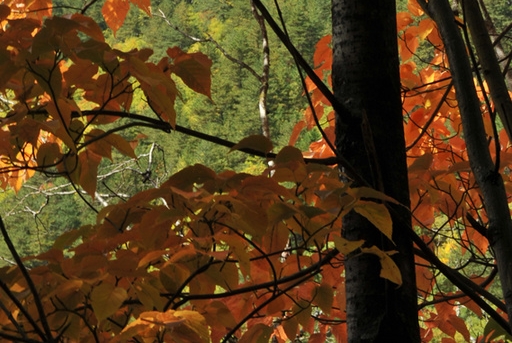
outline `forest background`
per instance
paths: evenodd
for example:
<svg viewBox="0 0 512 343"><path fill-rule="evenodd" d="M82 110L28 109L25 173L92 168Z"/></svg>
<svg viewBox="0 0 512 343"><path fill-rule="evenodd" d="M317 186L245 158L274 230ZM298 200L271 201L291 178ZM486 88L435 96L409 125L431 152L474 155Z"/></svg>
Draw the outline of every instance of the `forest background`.
<svg viewBox="0 0 512 343"><path fill-rule="evenodd" d="M260 29L247 1L152 1L153 17L133 5L124 23L114 35L104 20L99 2L86 12L102 27L108 44L123 51L148 48L155 50L150 60L156 62L171 47L177 46L188 53L202 52L212 60L211 75L211 97L200 95L177 80L181 96L176 100L177 125L235 142L263 131L258 104L261 86L262 52ZM99 210L143 191L161 186L168 178L186 167L200 163L219 173L227 169L242 173L261 174L268 166L266 159L227 149L206 140L175 132L167 133L134 127L123 131L123 138L137 144L135 160L113 151L113 162L102 160L98 170L98 184L93 201L86 190L79 190L65 179L36 174L16 191L9 189L0 194L2 215L18 253L22 256L38 255L50 249L61 234L97 221L91 206ZM313 127L298 134L297 123L302 121L308 104L294 60L276 36L270 34L271 60L269 92L266 106L269 116L270 139L276 152L291 143L311 157L330 157L329 151L322 150L321 132ZM488 339L498 337L503 333L492 319L462 300L454 287L444 277L430 273L421 285L429 290L422 307L436 306L422 326L425 335L434 342L471 341L484 334ZM280 4L292 42L311 65L321 67L318 61L327 61L327 36L331 31L330 9L323 1L298 1L284 1ZM436 213L436 218L428 224L433 233L430 241L440 260L476 279L488 275L492 260L485 242L477 239L477 234L470 238L488 265L476 262L464 255L465 246L458 246L454 237L459 218L446 218L454 209L447 199L435 200L447 206ZM512 15L511 4L506 1L487 1L486 5L498 32L508 28ZM402 48L401 55L405 66L415 65L419 69L428 67L434 57L431 51L418 42L418 47L409 47L413 53L409 54ZM412 179L431 167L433 155L426 154L409 165ZM150 115L152 110L143 99L135 97L131 106L132 112ZM456 126L439 119L433 126L453 139ZM457 203L463 197L462 193L452 194L449 182L435 184L436 191L443 191ZM77 4L71 1L54 2L54 16L64 13ZM325 324L314 339L341 337L342 333L327 329ZM0 246L0 257L6 267L14 264L7 246ZM441 295L455 299L450 310L443 307L437 299ZM492 293L499 294L499 284L490 282L486 286ZM511 50L511 41L505 36L502 41L505 52ZM409 11L406 1L399 3L399 11ZM436 328L448 317L452 326ZM41 262L29 260L27 266L36 268ZM401 31L403 41L409 42L405 31ZM326 312L325 303L314 304ZM407 34L427 37L412 30ZM327 323L317 315L318 325ZM488 120L488 132L492 132L492 126ZM418 21L404 24L414 26ZM309 334L299 339L308 340ZM5 99L6 110L10 103ZM281 213L283 218L291 213ZM428 212L421 219L428 219Z"/></svg>
<svg viewBox="0 0 512 343"><path fill-rule="evenodd" d="M156 14L152 17L133 5L122 27L114 34L107 26L101 12L102 3L94 4L87 12L104 29L107 41L113 46L127 51L136 48L150 48L154 50L153 59L158 59L170 47L177 46L188 52L202 51L212 60L212 91L211 100L184 87L180 87L181 99L176 102L177 123L185 127L235 142L245 137L263 133L258 108L260 82L249 69L261 75L262 51L259 27L246 1L153 1L152 6ZM114 153L114 164L104 160L99 171L98 196L93 204L100 207L117 199L118 194L126 198L150 187L157 187L169 176L189 165L200 163L218 172L228 169L244 172L260 172L267 168L263 159L239 152L228 153L229 149L201 139L178 133L165 134L161 131L134 129L125 131L127 139L131 140L142 134L148 137L141 139L136 151L139 161L127 160L122 155ZM51 178L39 174L23 185L19 193L9 190L1 194L2 215L8 227L13 227L12 236L21 255L32 255L46 251L63 231L94 221L95 214L66 180ZM293 58L275 35L271 34L272 60L267 108L272 141L277 151L288 144L293 127L303 116L307 103ZM330 33L330 8L319 1L285 2L282 6L295 45L311 63L316 43L320 38ZM315 130L302 134L295 146L306 152L310 143L321 138ZM66 9L58 6L77 6L73 1L54 1L54 14L65 13ZM142 97L134 100L134 112L150 113ZM4 244L0 243L0 257L10 256ZM210 36L221 46L221 50L212 42L204 41ZM243 64L228 59L224 53Z"/></svg>

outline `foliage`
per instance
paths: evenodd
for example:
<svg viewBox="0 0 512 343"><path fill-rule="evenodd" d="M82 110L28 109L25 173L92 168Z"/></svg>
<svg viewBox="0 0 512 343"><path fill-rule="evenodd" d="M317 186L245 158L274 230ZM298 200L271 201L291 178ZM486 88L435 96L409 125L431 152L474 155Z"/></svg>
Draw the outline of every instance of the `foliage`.
<svg viewBox="0 0 512 343"><path fill-rule="evenodd" d="M306 153L288 145L272 155L273 143L256 135L250 130L238 132L232 122L211 128L230 133L240 143L232 149L252 149L274 159L274 165L258 173L220 171L184 158L182 170L148 188L135 180L146 175L140 158L137 172L112 179L121 186L132 186L129 195L100 209L94 222L81 226L55 218L55 225L71 228L57 238L48 236L49 250L20 261L21 246L12 247L11 234L31 225L8 222L9 234L1 222L2 233L17 267L9 266L0 269L0 337L7 341L30 342L72 341L203 342L229 341L233 335L241 342L306 340L310 342L346 341L343 260L357 254L374 254L381 260L381 276L401 285L401 273L390 257L394 252L343 239L340 219L351 210L359 212L390 238L392 224L386 203L397 203L380 192L340 181L337 168L316 163L333 156L334 125L332 109L316 83L306 80L312 105L290 134L289 143L294 146L304 129L322 133ZM51 0L23 3L22 10L12 1L0 5L0 90L6 107L0 130L0 185L23 196L22 184L32 181L50 188L47 180L36 179L36 172L66 177L58 185L67 184L97 200L102 195L101 170L120 155L135 159L150 145L135 130L150 128L168 133L182 124L203 125L191 115L181 118L176 113L187 113L187 106L206 109L205 118L220 117L229 106L238 111L245 108L245 99L233 99L216 92L232 82L242 94L248 76L233 67L216 80L220 68L209 59L219 51L155 47L159 59L148 49L140 47L127 51L110 46L123 34L122 24L130 10L128 1L105 1L102 12L115 37L105 38L98 21L82 14L51 16ZM412 0L406 12L397 13L403 90L404 124L408 154L411 197L418 251L416 274L425 341L490 341L503 333L495 319L503 314L503 305L494 295L496 269L485 232L486 216L468 161L459 114L439 35L433 23ZM481 107L489 138L500 142L500 150L491 150L509 190L511 156L506 135L494 135L493 108ZM217 21L204 1L190 22L206 22L216 35L231 37L225 41L242 57L255 60L236 36ZM313 58L315 73L328 83L332 58L327 35L317 43ZM419 69L413 58L422 42L436 48L427 67ZM477 296L463 292L453 285L453 274L463 278ZM210 153L208 143L202 142L194 151L213 159L225 157L220 153ZM173 13L190 15L184 1L173 5ZM132 4L149 14L149 1L133 0ZM483 332L474 332L465 325L473 320L483 325ZM479 296L495 306L484 315ZM241 8L223 1L228 14ZM56 208L56 211L81 212L83 208ZM145 170L152 171L152 147ZM438 254L435 258L425 253L425 246ZM296 10L308 7L308 1L301 1ZM269 107L285 111L277 101ZM244 168L259 171L250 161ZM484 100L485 86L480 84L480 94Z"/></svg>

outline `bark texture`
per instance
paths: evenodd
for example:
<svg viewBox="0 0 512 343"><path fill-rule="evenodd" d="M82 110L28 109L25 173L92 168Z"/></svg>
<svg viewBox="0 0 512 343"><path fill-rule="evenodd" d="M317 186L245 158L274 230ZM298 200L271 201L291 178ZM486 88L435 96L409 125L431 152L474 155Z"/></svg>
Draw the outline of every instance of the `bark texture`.
<svg viewBox="0 0 512 343"><path fill-rule="evenodd" d="M483 75L488 84L491 96L498 114L508 135L510 141L512 141L512 101L496 55L479 6L477 0L463 0L463 14L470 32L472 40L476 50L482 70Z"/></svg>
<svg viewBox="0 0 512 343"><path fill-rule="evenodd" d="M336 100L346 106L350 113L336 116L336 146L338 151L368 183L409 207L409 196L400 90L395 4L394 0L332 0L333 31L333 87ZM375 256L362 254L347 259L345 266L346 278L347 312L349 342L420 342L418 323L414 260L410 231L411 221L409 212L404 208L394 207L391 211L393 219L393 243L387 239L364 218L355 213L348 214L343 221L343 235L350 240L364 239L367 246L375 245L385 251L392 250L399 251L393 257L402 273L403 283L401 287L380 278L380 262Z"/></svg>
<svg viewBox="0 0 512 343"><path fill-rule="evenodd" d="M462 122L464 137L466 143L470 165L482 194L489 222L488 227L488 234L489 242L496 257L503 293L509 319L509 325L512 329L512 249L512 222L503 180L492 160L490 155L479 103L473 81L473 77L465 46L449 6L447 0L432 0L425 4L429 14L436 23L446 48Z"/></svg>

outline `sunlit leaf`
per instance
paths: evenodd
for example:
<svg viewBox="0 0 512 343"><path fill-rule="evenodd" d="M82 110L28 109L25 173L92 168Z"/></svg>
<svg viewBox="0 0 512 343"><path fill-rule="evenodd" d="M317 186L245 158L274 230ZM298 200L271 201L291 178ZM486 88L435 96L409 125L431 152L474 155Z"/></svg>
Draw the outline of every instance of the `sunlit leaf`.
<svg viewBox="0 0 512 343"><path fill-rule="evenodd" d="M352 241L347 240L340 236L336 235L332 237L335 244L335 246L342 254L347 255L348 255L354 251L359 248L364 244L364 240Z"/></svg>
<svg viewBox="0 0 512 343"><path fill-rule="evenodd" d="M128 13L130 6L128 0L106 0L102 8L102 13L106 23L112 30L115 35L118 30L122 25Z"/></svg>
<svg viewBox="0 0 512 343"><path fill-rule="evenodd" d="M398 267L395 263L390 256L397 252L385 252L374 246L368 248L361 248L362 253L367 253L375 255L380 259L381 268L380 277L387 279L392 282L399 286L402 284L402 276L400 271Z"/></svg>
<svg viewBox="0 0 512 343"><path fill-rule="evenodd" d="M387 208L384 204L377 203L372 201L365 201L359 200L352 209L367 219L380 231L387 237L392 241L392 234L393 228L391 216Z"/></svg>

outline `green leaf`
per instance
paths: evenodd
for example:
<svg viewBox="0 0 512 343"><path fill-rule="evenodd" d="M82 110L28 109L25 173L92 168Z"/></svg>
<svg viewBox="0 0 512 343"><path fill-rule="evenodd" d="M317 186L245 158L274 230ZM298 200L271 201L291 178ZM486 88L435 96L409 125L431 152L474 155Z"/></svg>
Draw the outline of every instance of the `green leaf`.
<svg viewBox="0 0 512 343"><path fill-rule="evenodd" d="M114 285L107 283L103 283L93 289L91 296L91 304L94 312L99 323L100 322L112 315L119 309L124 301L127 297L127 293L125 289L120 287L115 287Z"/></svg>

